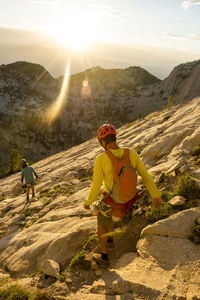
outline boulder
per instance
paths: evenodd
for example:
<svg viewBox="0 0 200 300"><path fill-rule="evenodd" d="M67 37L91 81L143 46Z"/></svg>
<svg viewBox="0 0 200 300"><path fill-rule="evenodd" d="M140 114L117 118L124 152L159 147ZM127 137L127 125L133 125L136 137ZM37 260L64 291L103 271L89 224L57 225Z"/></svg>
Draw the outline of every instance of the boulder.
<svg viewBox="0 0 200 300"><path fill-rule="evenodd" d="M169 204L171 204L173 206L180 206L185 204L186 200L183 196L176 196L172 198L169 202Z"/></svg>
<svg viewBox="0 0 200 300"><path fill-rule="evenodd" d="M166 219L161 220L153 224L149 225L142 230L141 235L142 238L146 236L147 235L154 235L183 238L187 239L191 234L191 227L195 219L200 216L200 207L195 207L197 208L193 208L186 210L185 210L173 215Z"/></svg>
<svg viewBox="0 0 200 300"><path fill-rule="evenodd" d="M130 252L123 255L123 256L119 258L118 262L115 264L115 268L120 268L124 267L132 262L138 255L139 254L132 252Z"/></svg>
<svg viewBox="0 0 200 300"><path fill-rule="evenodd" d="M42 261L40 268L40 269L44 274L54 277L58 278L57 277L59 276L60 268L59 264L56 262L52 260L49 259L45 259L47 260Z"/></svg>
<svg viewBox="0 0 200 300"><path fill-rule="evenodd" d="M195 244L189 240L174 237L160 236L150 234L139 240L137 246L137 250L139 254L143 259L152 261L161 266L165 268L169 268L170 269L174 268L178 265L196 261L200 260L200 246Z"/></svg>

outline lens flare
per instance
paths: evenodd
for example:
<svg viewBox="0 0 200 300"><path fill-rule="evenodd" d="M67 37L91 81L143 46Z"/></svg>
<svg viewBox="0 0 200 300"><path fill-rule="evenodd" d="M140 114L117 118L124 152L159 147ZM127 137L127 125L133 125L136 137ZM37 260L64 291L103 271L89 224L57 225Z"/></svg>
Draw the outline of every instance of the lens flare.
<svg viewBox="0 0 200 300"><path fill-rule="evenodd" d="M67 65L65 73L64 79L61 90L58 97L54 103L52 105L49 110L47 114L47 122L50 127L52 124L57 118L63 106L67 100L67 92L69 84L70 65L70 59Z"/></svg>
<svg viewBox="0 0 200 300"><path fill-rule="evenodd" d="M91 98L92 94L91 92L91 88L90 88L88 80L84 79L86 80L83 80L82 84L81 95L82 99L86 99Z"/></svg>
<svg viewBox="0 0 200 300"><path fill-rule="evenodd" d="M86 80L84 80L82 84L82 86L86 88L87 86L88 88L88 81Z"/></svg>

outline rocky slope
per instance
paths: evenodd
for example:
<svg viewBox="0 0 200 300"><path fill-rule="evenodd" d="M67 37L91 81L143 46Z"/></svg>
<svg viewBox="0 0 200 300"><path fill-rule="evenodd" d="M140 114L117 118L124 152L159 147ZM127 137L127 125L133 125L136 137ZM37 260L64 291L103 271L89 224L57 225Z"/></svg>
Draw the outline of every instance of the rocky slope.
<svg viewBox="0 0 200 300"><path fill-rule="evenodd" d="M90 266L91 260L90 256L86 256L74 265L62 284L51 277L45 278L40 275L39 271L49 274L46 264L53 264L46 259L53 260L57 267L53 268L54 276L65 269L69 262L82 248L88 239L96 230L96 219L87 211L83 210L83 202L89 191L91 183L92 168L96 155L102 151L95 138L79 145L42 160L33 165L39 174L39 178L36 188L37 197L28 204L25 200L25 196L19 186L19 174L0 180L2 198L0 204L1 217L0 226L0 266L1 270L0 278L6 280L6 284L13 283L13 277L17 277L20 284L29 289L39 288L48 290L55 299L179 299L200 299L199 262L199 246L192 243L189 239L192 221L200 215L200 197L192 202L186 199L185 210L178 213L175 208L169 218L148 226L144 214L147 204L143 196L137 204L133 217L128 225L124 235L119 238L115 238L116 251L109 253L112 260L111 268L107 271ZM193 148L200 144L200 97L186 104L172 107L160 112L152 113L145 118L125 125L118 129L118 141L121 146L133 147L138 151L161 190L171 191L177 180L176 174L191 174L200 184L200 158L191 155ZM87 248L91 253L99 251L97 241L92 241ZM138 188L143 195L144 189L140 180Z"/></svg>
<svg viewBox="0 0 200 300"><path fill-rule="evenodd" d="M112 69L108 70L96 67L70 77L69 86L62 109L56 121L51 126L46 118L47 112L58 96L62 86L63 78L55 79L40 65L23 62L19 62L8 65L1 65L0 70L0 127L1 147L0 154L7 157L9 151L15 148L20 149L22 155L34 161L63 150L95 136L97 127L101 124L108 121L113 123L116 127L145 116L151 112L161 109L170 103L180 103L189 101L200 94L199 82L200 62L196 61L177 66L165 80L161 81L140 67L130 67L126 69Z"/></svg>

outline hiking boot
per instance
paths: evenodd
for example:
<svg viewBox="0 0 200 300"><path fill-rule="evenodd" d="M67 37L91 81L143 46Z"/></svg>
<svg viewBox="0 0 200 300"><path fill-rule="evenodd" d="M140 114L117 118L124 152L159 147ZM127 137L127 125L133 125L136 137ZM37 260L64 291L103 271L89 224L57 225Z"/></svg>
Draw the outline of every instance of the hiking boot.
<svg viewBox="0 0 200 300"><path fill-rule="evenodd" d="M110 262L111 261L107 258L108 259L104 259L100 256L102 255L94 255L92 259L93 261L101 267L105 269L109 268Z"/></svg>
<svg viewBox="0 0 200 300"><path fill-rule="evenodd" d="M28 203L29 199L29 195L26 196L26 200Z"/></svg>

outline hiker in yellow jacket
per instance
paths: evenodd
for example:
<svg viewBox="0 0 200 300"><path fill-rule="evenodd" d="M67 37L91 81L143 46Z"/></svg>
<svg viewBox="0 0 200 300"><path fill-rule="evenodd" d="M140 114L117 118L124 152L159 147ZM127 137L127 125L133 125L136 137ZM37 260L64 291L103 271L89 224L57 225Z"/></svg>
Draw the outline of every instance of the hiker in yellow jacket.
<svg viewBox="0 0 200 300"><path fill-rule="evenodd" d="M138 194L137 194L126 204L115 204L112 198L108 197L111 193L113 188L113 164L107 152L111 152L111 156L114 155L114 157L120 158L124 156L125 150L119 147L116 141L116 137L117 133L113 125L105 124L98 129L97 136L101 145L106 151L97 156L95 161L93 173L93 183L88 197L85 201L84 206L85 209L90 209L91 204L96 201L100 192L102 183L103 183L103 189L105 197L102 201L100 211L97 216L98 226L97 232L100 245L101 254L99 261L105 265L109 263L107 249L113 242L112 238L106 238L103 234L114 231L113 230L114 221L119 221L120 212L122 212L121 216L124 216L124 211L130 209L137 198ZM151 176L147 171L137 152L133 148L128 150L129 156L129 160L132 166L141 177L152 198L152 203L156 208L160 207L162 202L160 193L157 188ZM117 208L115 216L113 214L115 208L111 207L112 205ZM105 199L108 200L106 203Z"/></svg>

